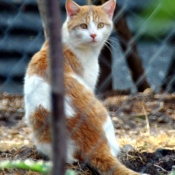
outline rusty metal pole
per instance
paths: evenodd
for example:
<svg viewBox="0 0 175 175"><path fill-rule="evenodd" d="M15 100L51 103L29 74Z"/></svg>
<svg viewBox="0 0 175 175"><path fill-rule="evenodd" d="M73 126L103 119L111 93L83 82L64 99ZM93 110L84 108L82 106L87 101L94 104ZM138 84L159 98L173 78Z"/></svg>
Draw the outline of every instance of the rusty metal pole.
<svg viewBox="0 0 175 175"><path fill-rule="evenodd" d="M50 70L51 76L51 87L52 87L51 91L52 113L52 123L51 121L52 127L52 145L53 153L52 157L53 163L52 175L64 175L65 173L65 168L66 146L66 128L64 112L64 65L63 67L64 62L62 50L61 33L61 16L59 4L59 0L47 0L45 1L47 12L47 24L49 43L50 47L49 48Z"/></svg>

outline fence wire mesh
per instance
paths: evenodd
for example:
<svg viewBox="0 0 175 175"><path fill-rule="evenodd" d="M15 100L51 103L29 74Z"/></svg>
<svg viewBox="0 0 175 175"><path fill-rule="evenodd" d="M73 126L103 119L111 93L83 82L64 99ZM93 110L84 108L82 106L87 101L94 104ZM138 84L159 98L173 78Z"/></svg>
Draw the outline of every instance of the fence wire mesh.
<svg viewBox="0 0 175 175"><path fill-rule="evenodd" d="M142 11L152 5L150 0L145 5L142 1L136 0L118 0L118 5L113 19L114 23L114 29L108 41L108 45L103 49L99 59L101 71L96 89L96 95L107 109L112 119L115 130L122 152L120 159L126 166L137 171L158 175L162 173L167 174L169 173L174 162L175 156L174 152L164 154L159 152L162 156L159 160L155 159L151 159L141 152L156 152L157 148L168 149L175 149L174 135L175 133L175 125L174 121L175 117L174 105L175 101L175 26L165 31L160 35L145 32L145 25L149 20L152 14L144 18L141 15ZM48 158L38 153L35 148L35 144L31 137L31 130L29 126L25 124L24 117L23 83L27 66L31 58L41 47L44 42L44 34L42 24L37 5L36 0L1 0L0 3L0 132L2 133L0 137L0 161L7 159L11 160L18 159L48 160ZM93 98L88 105L82 114L80 119L72 130L68 135L70 137L79 130L86 119L88 111L93 110L98 100ZM78 174L93 174L94 172L86 166L77 165L67 165L68 168L75 169ZM62 22L66 19L65 5L65 1L63 0L60 3ZM89 157L98 146L106 137L100 133L100 139L96 141L89 155ZM17 174L19 170L0 170L0 174ZM81 0L74 0L80 5L89 4L91 1ZM160 164L164 161L164 156L168 156L170 153L171 157L166 165ZM90 123L92 130L99 132L94 123ZM99 5L102 1L94 0L92 4ZM43 132L43 128L48 126L44 126L38 129L38 133ZM71 88L76 87L76 82L72 81ZM20 173L28 174L20 169ZM131 160L132 155L137 158ZM144 159L138 160L141 156ZM151 168L150 161L153 165ZM152 157L157 155L152 154Z"/></svg>

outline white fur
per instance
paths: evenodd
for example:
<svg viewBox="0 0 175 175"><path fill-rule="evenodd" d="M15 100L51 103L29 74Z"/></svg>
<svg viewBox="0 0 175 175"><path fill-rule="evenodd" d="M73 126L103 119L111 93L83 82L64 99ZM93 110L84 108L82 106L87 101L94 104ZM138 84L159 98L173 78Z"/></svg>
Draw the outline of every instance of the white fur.
<svg viewBox="0 0 175 175"><path fill-rule="evenodd" d="M96 24L93 21L92 17L90 18L90 22L88 25L88 29L84 29L80 28L80 26L75 27L72 31L68 31L67 23L71 19L67 18L67 19L63 25L62 32L63 43L69 46L69 47L72 51L77 57L81 64L84 69L84 71L83 78L86 83L91 89L94 92L99 73L99 67L98 58L101 50L103 46L110 34L112 30L112 20L110 26L105 24L104 28L98 29ZM97 42L92 42L93 40L91 36L89 35L93 33L97 34L96 35L95 40Z"/></svg>
<svg viewBox="0 0 175 175"><path fill-rule="evenodd" d="M75 113L75 111L73 107L71 102L71 98L67 96L65 98L64 104L65 114L67 118L69 118L74 117Z"/></svg>
<svg viewBox="0 0 175 175"><path fill-rule="evenodd" d="M50 111L50 85L46 82L40 77L36 75L30 76L26 75L25 80L24 88L24 92L25 110L25 117L27 120L28 122L28 118L33 112L34 114L36 107L37 109L40 105L44 108Z"/></svg>
<svg viewBox="0 0 175 175"><path fill-rule="evenodd" d="M36 111L34 110L40 106L41 106L49 111L51 110L50 103L50 93L51 89L49 84L40 77L36 75L32 75L34 76L26 76L25 78L24 91L25 97L24 95L25 105L25 116L28 121L28 116ZM64 104L65 106L65 115L68 117L73 117L75 114L75 112L73 108L71 103L71 99L67 96L65 96Z"/></svg>
<svg viewBox="0 0 175 175"><path fill-rule="evenodd" d="M85 53L80 51L75 53L79 58L84 58L80 60L82 65L84 69L84 71L83 78L86 83L93 92L95 89L96 83L98 78L99 72L98 56L97 52L96 54L92 52L90 52L90 51L85 54Z"/></svg>
<svg viewBox="0 0 175 175"><path fill-rule="evenodd" d="M115 135L114 127L111 119L110 116L107 116L107 120L104 125L103 127L108 141L109 147L110 145L111 152L113 156L117 156L119 154L120 150L119 143L118 145L117 139Z"/></svg>
<svg viewBox="0 0 175 175"><path fill-rule="evenodd" d="M77 160L73 157L76 147L73 141L71 141L73 140L68 138L67 141L67 161L66 162L71 164L75 162L78 162L78 160Z"/></svg>

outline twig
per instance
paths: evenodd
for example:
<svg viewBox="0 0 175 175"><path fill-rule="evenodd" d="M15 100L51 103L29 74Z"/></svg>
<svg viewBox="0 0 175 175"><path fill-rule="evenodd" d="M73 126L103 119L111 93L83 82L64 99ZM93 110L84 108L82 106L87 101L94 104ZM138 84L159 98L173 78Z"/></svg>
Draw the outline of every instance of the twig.
<svg viewBox="0 0 175 175"><path fill-rule="evenodd" d="M156 164L154 164L154 166L160 168L162 171L167 172L165 169Z"/></svg>
<svg viewBox="0 0 175 175"><path fill-rule="evenodd" d="M145 106L142 106L143 112L145 116L146 121L146 125L148 133L150 134L150 127L147 113L144 107Z"/></svg>

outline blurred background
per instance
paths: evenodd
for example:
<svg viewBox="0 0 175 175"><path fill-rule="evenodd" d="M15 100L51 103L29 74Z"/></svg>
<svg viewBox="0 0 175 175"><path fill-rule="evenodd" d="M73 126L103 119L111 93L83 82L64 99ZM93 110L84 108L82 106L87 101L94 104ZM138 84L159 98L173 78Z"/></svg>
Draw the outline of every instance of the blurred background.
<svg viewBox="0 0 175 175"><path fill-rule="evenodd" d="M150 87L156 92L164 91L169 92L174 92L175 90L174 84L175 56L175 27L173 25L161 31L157 30L162 26L168 25L163 21L163 17L160 21L160 26L156 24L149 31L149 20L152 15L151 9L155 8L159 5L152 4L151 0L146 1L146 4L139 0L118 0L118 6L114 17L115 29L109 40L111 44L110 49L111 51L104 49L100 58L102 60L101 67L103 74L101 75L96 92L102 92L114 90L127 90L133 93L138 91L140 92ZM39 13L36 0L1 0L0 3L0 93L5 92L15 94L23 94L23 81L25 72L27 65L33 54L39 50L44 41L44 36L42 26L42 22ZM60 4L62 11L62 22L65 18L65 7L64 9L65 0L61 0ZM86 0L76 0L74 1L81 5L86 4ZM97 0L93 4L99 4L102 2ZM175 20L175 15L171 17Z"/></svg>

